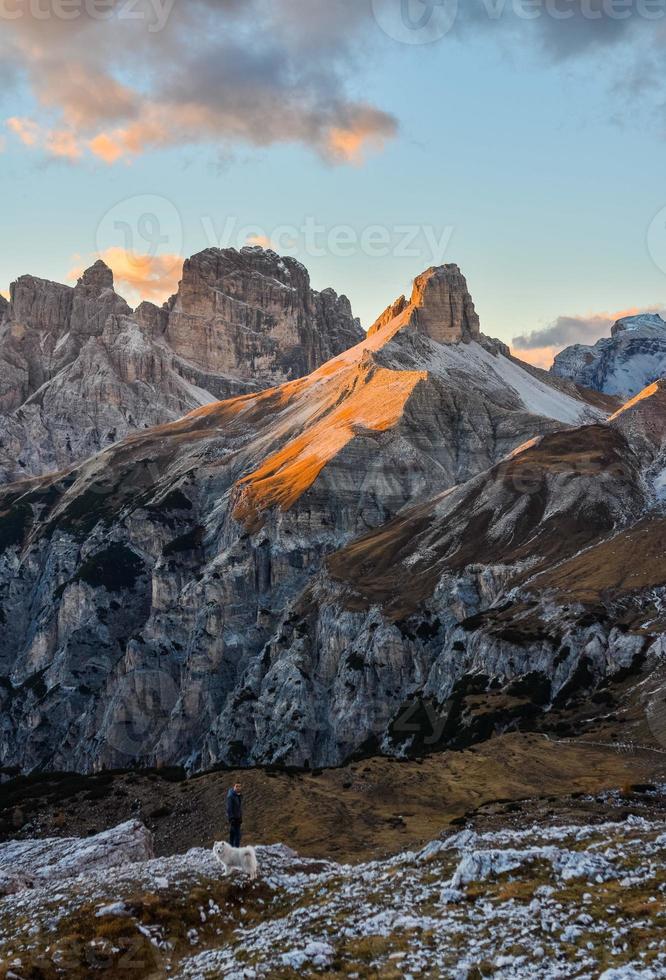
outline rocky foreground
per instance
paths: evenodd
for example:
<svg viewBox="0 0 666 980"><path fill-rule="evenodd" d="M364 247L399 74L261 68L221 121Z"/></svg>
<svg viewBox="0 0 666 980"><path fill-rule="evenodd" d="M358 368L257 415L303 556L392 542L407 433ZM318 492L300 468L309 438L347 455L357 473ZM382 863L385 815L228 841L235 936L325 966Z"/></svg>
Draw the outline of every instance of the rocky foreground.
<svg viewBox="0 0 666 980"><path fill-rule="evenodd" d="M0 977L7 980L90 976L183 978L338 976L371 977L445 976L450 977L547 978L564 977L655 980L666 973L666 823L663 819L664 786L644 789L641 812L627 815L621 793L607 793L588 802L615 811L612 821L562 824L554 810L552 820L488 829L471 827L391 858L353 865L300 857L281 844L259 848L260 878L252 884L241 875L225 878L209 850L195 848L182 855L154 859L149 831L136 819L91 838L11 842L0 846L0 878L9 894L0 901Z"/></svg>

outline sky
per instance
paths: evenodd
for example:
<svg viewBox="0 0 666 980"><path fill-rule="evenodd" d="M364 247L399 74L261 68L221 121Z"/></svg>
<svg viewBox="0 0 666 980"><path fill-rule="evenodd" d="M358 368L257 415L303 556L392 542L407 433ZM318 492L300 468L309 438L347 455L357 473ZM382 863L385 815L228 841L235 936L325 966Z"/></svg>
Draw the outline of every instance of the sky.
<svg viewBox="0 0 666 980"><path fill-rule="evenodd" d="M547 367L566 343L595 343L621 314L666 308L666 105L663 65L666 40L666 0L0 0L0 160L1 214L0 291L25 272L70 283L100 255L113 267L118 290L135 304L143 297L160 303L176 290L183 258L209 246L263 244L304 262L317 289L329 286L348 295L365 327L429 265L455 261L466 275L485 333L510 343L521 356Z"/></svg>

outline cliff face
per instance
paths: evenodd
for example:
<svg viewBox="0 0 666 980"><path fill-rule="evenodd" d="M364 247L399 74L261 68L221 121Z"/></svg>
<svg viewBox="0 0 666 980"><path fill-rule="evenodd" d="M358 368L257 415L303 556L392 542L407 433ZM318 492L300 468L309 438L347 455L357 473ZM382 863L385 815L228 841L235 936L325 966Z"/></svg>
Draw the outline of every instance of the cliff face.
<svg viewBox="0 0 666 980"><path fill-rule="evenodd" d="M201 408L182 420L131 436L67 473L14 485L0 494L0 607L4 626L0 658L0 757L5 765L84 769L180 761L195 768L223 762L335 763L372 742L393 752L387 740L395 714L414 693L425 689L435 662L455 680L458 668L439 658L464 618L492 604L505 579L496 553L513 535L529 550L529 523L539 517L543 494L500 497L481 507L467 486L525 441L603 418L588 402L507 357L500 346L474 341L441 344L397 315L357 345L300 380ZM345 559L325 559L370 532L392 536L392 523L409 505L422 505L437 493L460 503L460 552L454 584L439 557L437 539L425 543L424 554L396 565L406 595L428 561L438 606L423 589L419 607L396 621L380 604L349 606L348 590L363 595L357 573L373 581L382 566L372 551L346 574ZM426 288L418 322L438 331ZM622 486L622 501L637 507L637 490ZM512 667L514 675L533 669L528 655ZM488 535L498 548L483 545Z"/></svg>
<svg viewBox="0 0 666 980"><path fill-rule="evenodd" d="M363 332L353 317L349 301L329 289L318 293L311 289L308 272L296 259L276 257L275 253L258 248L246 248L241 251L210 249L186 261L178 294L171 302L165 337L169 345L178 355L201 367L224 374L229 374L266 387L307 374L331 357L362 340Z"/></svg>
<svg viewBox="0 0 666 980"><path fill-rule="evenodd" d="M326 289L321 294L311 289L307 272L299 263L260 249L208 250L186 262L179 292L164 309L143 302L135 312L114 292L112 271L99 261L72 288L25 275L12 285L11 302L0 315L0 483L60 469L86 457L137 430L177 419L198 406L248 391L256 391L304 374L361 339L363 334L347 300Z"/></svg>
<svg viewBox="0 0 666 980"><path fill-rule="evenodd" d="M616 395L625 399L632 398L647 386L666 375L666 323L658 314L642 314L621 319L612 326L611 338L599 340L594 346L576 345L567 348L558 354L551 370L554 375L571 380L580 385L611 395Z"/></svg>

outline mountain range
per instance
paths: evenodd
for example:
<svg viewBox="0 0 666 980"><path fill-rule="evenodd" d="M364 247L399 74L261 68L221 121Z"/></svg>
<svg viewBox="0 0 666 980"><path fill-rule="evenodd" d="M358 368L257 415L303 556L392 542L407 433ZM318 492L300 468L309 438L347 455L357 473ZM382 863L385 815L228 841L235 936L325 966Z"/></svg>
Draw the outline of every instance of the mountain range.
<svg viewBox="0 0 666 980"><path fill-rule="evenodd" d="M114 292L110 271L98 262L72 289L25 277L14 285L0 335L5 488L0 488L0 760L7 769L75 769L182 764L193 770L228 765L330 766L366 753L402 756L463 745L514 729L583 731L615 716L619 686L628 676L655 677L664 648L666 387L658 380L628 402L521 363L503 343L484 337L464 276L454 264L429 269L363 333L344 296L312 290L303 267L268 250L208 250L186 263L178 294L161 309L144 302L134 314ZM662 688L647 685L645 717L652 717ZM96 415L94 426L81 422L82 407Z"/></svg>
<svg viewBox="0 0 666 980"><path fill-rule="evenodd" d="M625 399L632 398L647 386L664 376L666 361L666 323L659 314L646 313L621 318L611 327L611 337L599 340L595 345L575 345L566 348L555 357L552 373L558 377L569 379L580 385Z"/></svg>
<svg viewBox="0 0 666 980"><path fill-rule="evenodd" d="M0 308L0 483L65 467L94 453L133 432L182 417L186 412L221 398L265 388L311 372L315 367L359 341L364 335L346 297L338 297L333 290L313 291L307 271L298 261L248 246L240 251L209 249L185 262L178 292L161 308L144 301L135 312L115 293L112 270L100 260L84 273L74 288L25 275L11 286L11 301Z"/></svg>

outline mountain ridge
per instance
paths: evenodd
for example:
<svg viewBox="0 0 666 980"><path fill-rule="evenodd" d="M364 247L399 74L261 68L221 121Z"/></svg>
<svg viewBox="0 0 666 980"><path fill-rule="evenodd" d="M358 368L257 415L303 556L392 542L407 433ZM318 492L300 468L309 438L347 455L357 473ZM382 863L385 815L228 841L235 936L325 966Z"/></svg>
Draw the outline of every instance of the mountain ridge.
<svg viewBox="0 0 666 980"><path fill-rule="evenodd" d="M186 261L179 290L162 308L144 301L134 311L114 292L112 271L100 260L84 273L74 288L25 275L12 285L10 302L0 313L0 407L3 436L0 448L0 483L59 469L88 456L136 430L179 418L194 408L219 399L261 389L307 373L364 336L346 298L329 289L319 293L311 288L307 272L296 260L279 258L274 252L249 247L240 251L208 249Z"/></svg>
<svg viewBox="0 0 666 980"><path fill-rule="evenodd" d="M497 345L482 338L443 344L416 328L397 317L307 376L267 390L204 406L181 420L131 436L68 471L0 489L0 602L7 625L0 669L9 687L0 689L7 720L2 757L18 765L70 766L86 769L135 761L186 761L196 769L222 761L279 760L302 764L302 750L282 733L303 723L318 731L318 709L296 694L305 682L296 661L276 654L306 642L294 634L291 616L298 616L299 598L321 570L324 557L369 529L385 524L411 502L474 477L532 437L605 417L579 394L523 368ZM338 650L327 669L340 674L340 689L330 705L331 717L346 704L347 661ZM315 736L306 756L313 765L334 761L332 746ZM270 699L272 662L284 701ZM42 719L31 735L25 727L29 712ZM126 718L136 722L144 733L128 736ZM409 670L398 686L400 701L408 689ZM439 286L447 297L450 285L445 275ZM333 636L327 623L320 637Z"/></svg>
<svg viewBox="0 0 666 980"><path fill-rule="evenodd" d="M0 755L5 765L93 771L105 766L182 764L195 771L217 765L336 766L360 753L409 754L423 744L404 727L404 713L441 718L434 747L457 746L525 725L545 726L555 700L562 710L657 656L661 626L654 598L658 565L615 603L597 583L598 596L576 595L568 612L560 583L585 572L580 556L639 542L643 520L660 541L658 485L664 432L646 421L645 407L659 392L617 413L617 404L521 364L500 344L480 335L442 343L440 325L427 315L414 327L399 300L377 329L303 378L200 407L182 419L138 432L64 471L0 488L0 611L4 622L0 661ZM450 310L450 284L467 293L460 270L428 277L433 308Z"/></svg>

